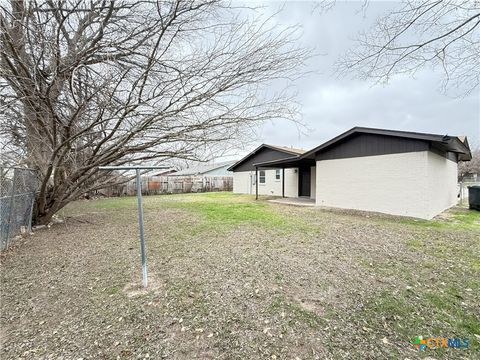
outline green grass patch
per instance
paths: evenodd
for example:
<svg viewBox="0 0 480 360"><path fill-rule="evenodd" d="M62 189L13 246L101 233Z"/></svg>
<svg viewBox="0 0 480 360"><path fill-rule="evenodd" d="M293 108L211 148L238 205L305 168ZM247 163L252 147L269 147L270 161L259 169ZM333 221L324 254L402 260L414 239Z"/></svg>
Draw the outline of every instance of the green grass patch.
<svg viewBox="0 0 480 360"><path fill-rule="evenodd" d="M119 293L121 289L118 287L110 287L112 288L107 288L106 291L107 294L112 295Z"/></svg>
<svg viewBox="0 0 480 360"><path fill-rule="evenodd" d="M473 313L462 306L463 298L459 290L455 287L450 287L444 290L423 290L417 287L414 292L406 291L395 293L384 291L368 300L366 307L360 318L367 319L370 326L380 328L384 319L388 322L395 332L401 339L409 339L416 336L441 337L461 337L470 339L470 351L474 353L480 350L480 344L474 334L480 334L480 319Z"/></svg>
<svg viewBox="0 0 480 360"><path fill-rule="evenodd" d="M410 239L412 240L407 240L406 244L407 246L408 247L415 250L422 248L424 245L423 241L418 239Z"/></svg>
<svg viewBox="0 0 480 360"><path fill-rule="evenodd" d="M249 222L268 227L278 227L282 226L286 219L273 211L265 203L250 203L206 202L169 202L166 204L168 207L184 209L195 213L210 223L236 225L242 223Z"/></svg>
<svg viewBox="0 0 480 360"><path fill-rule="evenodd" d="M480 230L480 212L475 210L457 209L456 210L452 210L453 216L453 217L461 226L468 227Z"/></svg>
<svg viewBox="0 0 480 360"><path fill-rule="evenodd" d="M477 257L476 259L471 260L470 266L471 264L471 270L477 272L479 272L480 270L480 261Z"/></svg>
<svg viewBox="0 0 480 360"><path fill-rule="evenodd" d="M278 315L286 321L289 326L301 325L305 325L313 329L319 329L325 325L325 321L319 316L314 312L306 309L300 304L293 301L290 301L284 297L279 296L274 299L269 306L268 310L272 313L278 316Z"/></svg>
<svg viewBox="0 0 480 360"><path fill-rule="evenodd" d="M398 221L402 224L412 225L417 227L441 229L475 230L480 230L480 213L479 211L456 207L449 210L445 213L445 217L430 220L412 219L401 219Z"/></svg>
<svg viewBox="0 0 480 360"><path fill-rule="evenodd" d="M227 192L220 192L216 193L186 194L147 196L143 196L143 205L145 211L153 210L163 208L170 208L187 210L198 215L205 220L217 224L227 224L234 225L246 222L254 222L261 225L269 227L275 227L282 226L287 219L280 214L274 211L270 205L262 201L253 201L252 196L237 195ZM121 197L117 198L108 198L86 202L82 202L81 206L83 209L116 210L123 210L129 208L136 208L137 204L137 197Z"/></svg>
<svg viewBox="0 0 480 360"><path fill-rule="evenodd" d="M190 212L199 218L202 222L196 225L192 231L201 232L208 230L219 232L241 224L250 224L264 229L282 231L298 231L309 232L314 230L311 225L299 217L287 217L276 210L275 206L263 201L256 201L250 196L240 195L236 195L229 193L209 193L207 194L191 194L179 195L168 197L163 201L162 205L168 208L173 208L185 210Z"/></svg>
<svg viewBox="0 0 480 360"><path fill-rule="evenodd" d="M431 220L411 219L400 219L399 222L401 224L410 225L418 227L433 228L445 228L448 226L446 222L435 220Z"/></svg>
<svg viewBox="0 0 480 360"><path fill-rule="evenodd" d="M423 295L424 302L426 306L432 309L433 316L439 323L444 322L448 323L451 327L455 335L474 338L474 334L480 334L480 318L473 313L465 309L463 305L464 297L459 289L453 286L450 286L443 291L439 290L435 291L426 291ZM479 343L475 341L475 345L478 347Z"/></svg>
<svg viewBox="0 0 480 360"><path fill-rule="evenodd" d="M401 318L409 317L408 316L416 311L415 307L404 300L406 295L400 296L384 291L377 298L372 301L371 305L371 309L377 314L383 314L386 318L390 317Z"/></svg>
<svg viewBox="0 0 480 360"><path fill-rule="evenodd" d="M479 272L480 266L480 242L472 231L475 227L476 216L462 210L454 209L446 220L424 221L414 221L415 225L421 224L411 237L405 240L405 246L413 252L425 254L422 261L416 263L415 268L406 269L400 260L386 263L365 259L361 264L372 269L375 275L381 278L387 275L396 277L406 287L380 291L369 298L364 309L353 314L353 319L366 320L371 328L378 329L384 326L385 320L399 341L407 342L415 336L450 337L469 338L470 344L467 354L473 354L480 351L479 339L474 334L480 335L480 314L473 310L477 301L476 295L480 290ZM458 351L450 349L438 349L427 352L432 356L440 356L447 351ZM459 239L452 230L463 229L468 236ZM412 220L405 220L410 225ZM450 229L444 233L442 229Z"/></svg>

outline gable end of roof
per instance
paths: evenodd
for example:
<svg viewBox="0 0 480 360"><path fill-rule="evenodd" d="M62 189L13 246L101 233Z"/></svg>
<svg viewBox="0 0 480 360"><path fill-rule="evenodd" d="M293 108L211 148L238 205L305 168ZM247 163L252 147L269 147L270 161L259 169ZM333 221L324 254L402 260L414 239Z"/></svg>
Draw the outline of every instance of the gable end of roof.
<svg viewBox="0 0 480 360"><path fill-rule="evenodd" d="M471 155L467 140L462 141L459 137L453 136L425 133L403 131L374 128L360 127L353 127L353 128L312 149L302 155L305 158L313 156L320 151L332 146L354 134L358 133L361 134L371 134L396 137L407 138L421 140L444 145L449 151L461 154L460 160L471 160Z"/></svg>
<svg viewBox="0 0 480 360"><path fill-rule="evenodd" d="M280 146L265 144L261 144L261 145L249 153L244 157L232 165L227 169L229 171L233 171L235 168L243 163L247 160L252 156L256 154L263 149L266 148L277 151L279 151L286 154L293 155L299 155L304 153L305 151L301 149L291 148Z"/></svg>

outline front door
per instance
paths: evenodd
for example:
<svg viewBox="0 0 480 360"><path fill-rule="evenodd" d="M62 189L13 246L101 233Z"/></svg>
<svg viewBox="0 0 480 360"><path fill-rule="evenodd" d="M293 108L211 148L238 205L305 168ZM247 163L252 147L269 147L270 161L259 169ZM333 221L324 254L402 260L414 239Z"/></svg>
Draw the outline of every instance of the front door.
<svg viewBox="0 0 480 360"><path fill-rule="evenodd" d="M299 171L299 196L301 196L310 197L311 193L311 170L308 166L308 168L300 168Z"/></svg>

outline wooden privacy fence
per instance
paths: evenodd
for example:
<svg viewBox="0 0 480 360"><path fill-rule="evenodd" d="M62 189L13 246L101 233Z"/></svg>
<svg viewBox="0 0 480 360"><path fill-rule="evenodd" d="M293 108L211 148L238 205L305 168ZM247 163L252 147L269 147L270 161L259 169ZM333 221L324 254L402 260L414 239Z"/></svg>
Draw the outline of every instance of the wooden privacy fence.
<svg viewBox="0 0 480 360"><path fill-rule="evenodd" d="M225 191L233 191L233 177L229 176L142 176L142 194L147 195L186 193L208 192ZM96 194L106 196L115 196L136 195L136 181L132 180L124 184L114 185L97 191Z"/></svg>

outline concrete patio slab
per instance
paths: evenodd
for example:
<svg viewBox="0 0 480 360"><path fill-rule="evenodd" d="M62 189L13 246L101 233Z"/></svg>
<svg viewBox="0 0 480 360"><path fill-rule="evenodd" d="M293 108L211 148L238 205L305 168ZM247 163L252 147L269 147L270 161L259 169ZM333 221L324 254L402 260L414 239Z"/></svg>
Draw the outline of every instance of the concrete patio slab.
<svg viewBox="0 0 480 360"><path fill-rule="evenodd" d="M299 197L301 198L280 198L276 199L268 200L270 202L283 204L287 205L302 206L307 206L311 207L315 206L315 199L308 198L304 197Z"/></svg>

